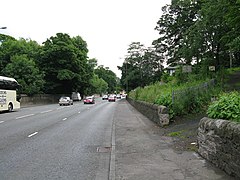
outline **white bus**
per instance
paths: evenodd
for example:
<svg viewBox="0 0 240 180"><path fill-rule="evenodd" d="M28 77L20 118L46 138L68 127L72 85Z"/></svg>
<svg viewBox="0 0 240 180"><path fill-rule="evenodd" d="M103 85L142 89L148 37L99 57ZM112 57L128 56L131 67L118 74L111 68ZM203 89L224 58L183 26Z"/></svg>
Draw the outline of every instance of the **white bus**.
<svg viewBox="0 0 240 180"><path fill-rule="evenodd" d="M18 82L13 78L6 77L2 76L0 76L0 111L11 111L16 110L20 108L20 98L18 98L17 93L18 92L16 92L19 86Z"/></svg>

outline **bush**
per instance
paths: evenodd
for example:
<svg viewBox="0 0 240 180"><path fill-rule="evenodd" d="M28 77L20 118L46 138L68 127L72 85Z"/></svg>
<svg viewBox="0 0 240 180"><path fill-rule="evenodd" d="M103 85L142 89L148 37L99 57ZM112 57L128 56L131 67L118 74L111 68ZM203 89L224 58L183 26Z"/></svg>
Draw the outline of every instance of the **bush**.
<svg viewBox="0 0 240 180"><path fill-rule="evenodd" d="M203 110L206 111L207 106L211 98L216 92L212 90L214 89L209 87L207 88L201 86L204 84L203 81L192 81L191 83L187 83L178 85L173 83L164 84L156 83L152 85L142 88L138 88L133 91L129 92L129 98L130 97L136 100L152 103L159 105L163 105L169 108L170 119L176 116L186 115L185 114L202 112Z"/></svg>
<svg viewBox="0 0 240 180"><path fill-rule="evenodd" d="M212 103L209 107L207 111L207 113L210 118L219 119L223 119L230 120L238 122L240 122L240 93L238 92L232 92L230 93L224 93L220 95L219 100L216 101Z"/></svg>

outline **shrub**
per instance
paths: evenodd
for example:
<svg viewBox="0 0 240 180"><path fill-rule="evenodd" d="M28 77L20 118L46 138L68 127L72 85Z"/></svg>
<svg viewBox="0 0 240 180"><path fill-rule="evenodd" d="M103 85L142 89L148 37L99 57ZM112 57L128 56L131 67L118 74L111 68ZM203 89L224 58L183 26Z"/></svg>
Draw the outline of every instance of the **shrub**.
<svg viewBox="0 0 240 180"><path fill-rule="evenodd" d="M207 111L207 113L210 118L219 119L223 119L230 120L238 122L240 122L240 93L238 92L231 92L229 93L224 93L220 95L219 100L216 101L212 103L209 107Z"/></svg>
<svg viewBox="0 0 240 180"><path fill-rule="evenodd" d="M196 113L205 110L207 105L210 101L211 97L215 92L211 90L214 88L203 87L203 81L193 81L187 83L178 85L173 83L164 84L156 83L152 85L142 88L138 88L133 91L129 92L129 97L133 98L133 99L147 102L152 103L159 105L163 105L169 108L170 119L171 118L191 113Z"/></svg>

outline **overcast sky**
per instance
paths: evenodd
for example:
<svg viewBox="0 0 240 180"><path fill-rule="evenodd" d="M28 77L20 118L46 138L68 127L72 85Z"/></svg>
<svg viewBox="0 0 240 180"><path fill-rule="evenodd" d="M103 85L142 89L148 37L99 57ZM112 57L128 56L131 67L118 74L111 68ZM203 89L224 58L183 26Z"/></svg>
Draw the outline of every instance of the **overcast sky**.
<svg viewBox="0 0 240 180"><path fill-rule="evenodd" d="M117 70L117 66L122 65L124 56L127 54L127 49L132 42L140 42L147 47L151 46L152 41L158 37L158 32L154 29L158 20L162 15L161 9L165 4L170 4L171 0L5 0L1 1L0 20L0 27L8 27L4 30L0 28L0 33L12 36L18 39L21 37L31 39L37 41L40 45L50 37L55 35L59 32L69 34L71 37L79 35L87 42L89 51L88 55L90 59L95 57L98 61L98 65L104 65L104 67L108 67L120 77L121 77L121 72Z"/></svg>

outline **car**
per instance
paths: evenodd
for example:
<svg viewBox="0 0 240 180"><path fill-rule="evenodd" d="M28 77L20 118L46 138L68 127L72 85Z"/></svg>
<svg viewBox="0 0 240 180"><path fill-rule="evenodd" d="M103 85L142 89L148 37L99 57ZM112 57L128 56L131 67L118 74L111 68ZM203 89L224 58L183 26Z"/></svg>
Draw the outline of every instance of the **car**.
<svg viewBox="0 0 240 180"><path fill-rule="evenodd" d="M108 101L111 102L115 102L116 100L116 96L115 95L111 95L108 97Z"/></svg>
<svg viewBox="0 0 240 180"><path fill-rule="evenodd" d="M119 94L117 94L116 97L117 99L121 99L121 95Z"/></svg>
<svg viewBox="0 0 240 180"><path fill-rule="evenodd" d="M59 99L59 104L60 106L65 105L73 105L73 101L70 97L66 96L64 96Z"/></svg>
<svg viewBox="0 0 240 180"><path fill-rule="evenodd" d="M102 100L108 100L108 95L103 95L102 98Z"/></svg>
<svg viewBox="0 0 240 180"><path fill-rule="evenodd" d="M123 94L122 93L121 98L126 98L127 94Z"/></svg>
<svg viewBox="0 0 240 180"><path fill-rule="evenodd" d="M84 104L95 104L95 100L94 96L87 96L84 100Z"/></svg>
<svg viewBox="0 0 240 180"><path fill-rule="evenodd" d="M81 101L81 97L80 93L76 92L72 92L72 100L75 101Z"/></svg>

